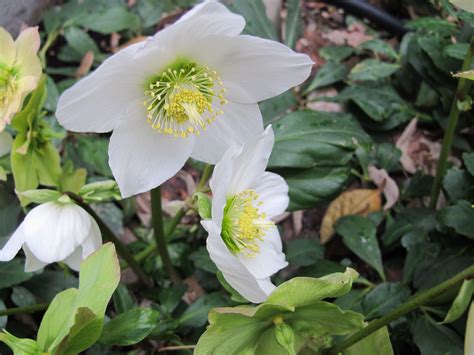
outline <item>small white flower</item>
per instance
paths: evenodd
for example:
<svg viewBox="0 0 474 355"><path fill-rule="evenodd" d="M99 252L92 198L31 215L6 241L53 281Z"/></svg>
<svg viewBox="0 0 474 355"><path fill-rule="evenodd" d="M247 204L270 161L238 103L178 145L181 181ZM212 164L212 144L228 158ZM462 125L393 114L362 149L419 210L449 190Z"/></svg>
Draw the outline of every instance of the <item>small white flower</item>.
<svg viewBox="0 0 474 355"><path fill-rule="evenodd" d="M216 166L210 184L213 196L212 205L212 219L200 222L209 234L207 241L207 247L211 258L220 270L228 283L245 298L254 303L262 303L275 288L269 277L287 265L278 229L271 219L285 211L289 202L287 185L281 176L265 171L274 141L273 130L269 126L262 136L240 148L230 148Z"/></svg>
<svg viewBox="0 0 474 355"><path fill-rule="evenodd" d="M214 1L207 1L194 8L174 24L159 32L145 42L132 45L110 57L93 73L64 92L59 101L56 114L60 123L69 130L80 132L112 132L109 150L109 163L124 198L156 187L174 175L185 163L189 157L209 163L215 164L232 144L240 145L263 132L262 119L257 102L275 96L304 81L309 75L313 63L307 55L296 53L289 48L277 42L241 34L245 24L244 18L231 12L223 5Z"/></svg>
<svg viewBox="0 0 474 355"><path fill-rule="evenodd" d="M94 219L81 207L71 202L62 202L58 201L43 204L36 207L31 210L0 252L0 261L10 261L22 247L26 256L25 271L30 272L39 270L50 263L63 261L78 272L81 261L100 247L102 243L100 230Z"/></svg>

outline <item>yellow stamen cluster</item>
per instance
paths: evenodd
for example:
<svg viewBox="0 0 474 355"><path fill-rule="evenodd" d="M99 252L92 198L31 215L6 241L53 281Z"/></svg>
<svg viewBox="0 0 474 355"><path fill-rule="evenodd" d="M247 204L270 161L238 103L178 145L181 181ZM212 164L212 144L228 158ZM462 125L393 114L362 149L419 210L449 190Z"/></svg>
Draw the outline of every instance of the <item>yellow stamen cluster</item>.
<svg viewBox="0 0 474 355"><path fill-rule="evenodd" d="M12 68L4 67L0 63L0 105L6 104L6 100L17 91L17 76L16 69Z"/></svg>
<svg viewBox="0 0 474 355"><path fill-rule="evenodd" d="M215 71L211 71L208 67L201 67L194 63L184 60L180 60L170 65L167 70L150 80L145 91L147 98L144 102L147 112L147 122L160 133L184 138L191 134L199 134L223 112L217 105L224 106L227 102L224 96L225 90L221 80Z"/></svg>
<svg viewBox="0 0 474 355"><path fill-rule="evenodd" d="M235 253L240 252L244 252L250 256L260 252L259 245L268 230L275 226L271 220L268 220L265 213L259 211L259 207L262 203L258 201L259 195L253 190L244 190L228 200L224 210L224 215L222 225L222 238L230 250Z"/></svg>

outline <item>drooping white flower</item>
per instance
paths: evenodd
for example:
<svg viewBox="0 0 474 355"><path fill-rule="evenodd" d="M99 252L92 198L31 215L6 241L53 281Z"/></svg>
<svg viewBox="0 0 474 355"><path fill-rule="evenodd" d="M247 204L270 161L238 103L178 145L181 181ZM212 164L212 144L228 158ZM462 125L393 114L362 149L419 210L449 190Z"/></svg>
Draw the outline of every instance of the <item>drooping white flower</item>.
<svg viewBox="0 0 474 355"><path fill-rule="evenodd" d="M280 43L246 35L240 35L245 25L244 19L239 15L232 13L223 5L214 1L207 1L194 8L174 24L159 32L145 42L132 45L110 57L93 73L70 88L60 97L56 114L61 124L69 130L80 132L102 132L113 131L109 148L109 164L123 196L127 197L156 187L174 175L190 157L209 163L215 164L231 144L239 145L262 133L263 129L261 114L256 103L281 93L302 82L309 76L312 62L307 55L296 53Z"/></svg>
<svg viewBox="0 0 474 355"><path fill-rule="evenodd" d="M22 247L26 256L25 271L30 272L38 270L53 262L64 262L78 272L81 261L101 246L102 242L100 230L94 219L81 207L67 200L46 203L39 205L31 210L0 252L0 261L10 261Z"/></svg>
<svg viewBox="0 0 474 355"><path fill-rule="evenodd" d="M38 82L41 76L42 70L41 62L36 54L40 45L40 38L37 27L28 28L21 32L15 42L11 36L3 27L0 27L0 128L0 133L5 128L6 124L10 123L14 114L20 110L26 95L36 88Z"/></svg>
<svg viewBox="0 0 474 355"><path fill-rule="evenodd" d="M215 167L210 183L213 196L211 220L205 220L201 222L209 234L207 241L207 248L211 258L220 270L228 283L244 297L254 303L263 302L275 288L269 277L287 265L282 249L282 245L279 232L272 218L284 212L289 202L287 185L281 176L265 171L274 141L273 130L269 126L261 136L240 148L231 147Z"/></svg>

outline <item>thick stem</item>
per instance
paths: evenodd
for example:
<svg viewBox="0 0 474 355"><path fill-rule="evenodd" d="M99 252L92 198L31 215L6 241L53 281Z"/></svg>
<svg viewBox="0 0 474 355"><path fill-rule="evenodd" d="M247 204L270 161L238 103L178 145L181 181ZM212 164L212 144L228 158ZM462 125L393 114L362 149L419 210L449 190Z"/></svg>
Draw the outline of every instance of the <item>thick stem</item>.
<svg viewBox="0 0 474 355"><path fill-rule="evenodd" d="M158 251L161 258L164 266L174 284L176 285L181 283L181 277L175 269L173 265L168 251L166 237L164 229L163 216L161 198L161 191L160 186L151 190L151 197L152 219L154 231L154 235Z"/></svg>
<svg viewBox="0 0 474 355"><path fill-rule="evenodd" d="M458 106L458 101L463 101L468 93L471 86L471 80L460 77L454 98L451 107L449 115L448 122L444 136L441 150L438 162L437 170L431 193L430 207L434 209L436 206L441 189L442 184L447 168L447 163L457 124L460 113L460 110ZM466 71L470 69L474 50L474 35L471 39L470 46L463 63L462 67L462 71Z"/></svg>
<svg viewBox="0 0 474 355"><path fill-rule="evenodd" d="M22 307L11 308L2 310L0 310L0 317L4 316L8 316L17 314L21 314L32 313L46 310L48 308L49 304L33 304L35 305L31 305Z"/></svg>
<svg viewBox="0 0 474 355"><path fill-rule="evenodd" d="M152 283L148 276L134 258L127 248L108 226L96 212L86 203L79 196L69 193L68 195L80 206L86 210L94 219L97 223L101 231L103 237L107 240L111 242L115 245L117 252L127 263L133 270L142 283L150 287Z"/></svg>
<svg viewBox="0 0 474 355"><path fill-rule="evenodd" d="M57 38L59 34L59 30L56 30L48 34L46 41L43 46L38 53L43 68L46 68L46 53L47 51L55 41Z"/></svg>
<svg viewBox="0 0 474 355"><path fill-rule="evenodd" d="M196 191L198 192L202 190L209 178L213 170L213 166L210 164L206 164L205 168L204 169L200 180L197 186Z"/></svg>
<svg viewBox="0 0 474 355"><path fill-rule="evenodd" d="M474 278L474 265L473 265L459 273L453 277L430 289L415 295L408 301L382 317L378 319L371 321L368 326L358 331L354 334L340 343L325 351L324 354L337 354L348 348L381 328L387 325L392 321L399 318L425 304L429 301L445 293L466 279L470 279Z"/></svg>

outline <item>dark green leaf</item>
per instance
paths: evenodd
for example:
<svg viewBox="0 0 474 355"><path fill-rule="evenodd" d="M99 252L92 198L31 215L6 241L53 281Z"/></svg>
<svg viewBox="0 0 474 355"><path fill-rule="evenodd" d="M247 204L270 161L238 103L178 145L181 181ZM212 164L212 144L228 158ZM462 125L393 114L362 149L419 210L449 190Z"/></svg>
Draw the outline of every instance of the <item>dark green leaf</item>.
<svg viewBox="0 0 474 355"><path fill-rule="evenodd" d="M260 0L234 0L229 7L232 11L240 14L246 19L246 26L244 30L245 33L256 36L274 40L278 40L275 28L266 15L266 11L264 3Z"/></svg>
<svg viewBox="0 0 474 355"><path fill-rule="evenodd" d="M458 200L454 206L445 207L439 211L437 216L440 223L445 226L453 228L457 231L456 232L469 238L474 240L474 208L470 202L462 200Z"/></svg>
<svg viewBox="0 0 474 355"><path fill-rule="evenodd" d="M319 53L323 59L327 60L325 61L330 61L338 63L342 62L354 53L354 49L353 47L345 46L337 46L339 47L331 46L325 46L320 49Z"/></svg>
<svg viewBox="0 0 474 355"><path fill-rule="evenodd" d="M316 89L336 83L345 79L349 71L346 65L342 63L332 62L334 61L328 61L318 70L315 76L305 89L303 94L307 94Z"/></svg>
<svg viewBox="0 0 474 355"><path fill-rule="evenodd" d="M348 77L351 81L374 81L383 79L388 77L394 73L399 67L397 64L393 64L384 62L374 59L367 59L360 62L355 66L352 69Z"/></svg>
<svg viewBox="0 0 474 355"><path fill-rule="evenodd" d="M461 337L452 330L445 326L438 325L432 320L426 316L422 316L415 321L413 332L413 339L421 353L421 355L444 355L448 354L453 355L463 355L463 345Z"/></svg>
<svg viewBox="0 0 474 355"><path fill-rule="evenodd" d="M20 286L15 286L17 287L13 287L13 291L11 297L12 301L15 305L19 307L23 307L35 304L36 300L34 296L29 290L24 287Z"/></svg>
<svg viewBox="0 0 474 355"><path fill-rule="evenodd" d="M132 294L124 284L119 284L112 297L117 314L120 314L130 310L136 307L136 303L134 299Z"/></svg>
<svg viewBox="0 0 474 355"><path fill-rule="evenodd" d="M383 270L381 254L376 236L376 226L368 219L362 216L353 215L344 217L338 220L335 226L335 229L338 234L342 235L344 244L359 257L370 265L378 272L382 279L385 279L384 270Z"/></svg>
<svg viewBox="0 0 474 355"><path fill-rule="evenodd" d="M294 48L297 40L302 35L303 31L303 24L301 12L301 0L286 0L287 11L285 31L285 42L289 47Z"/></svg>
<svg viewBox="0 0 474 355"><path fill-rule="evenodd" d="M202 296L187 309L181 316L180 321L181 326L192 327L199 327L204 325L207 321L208 312L213 308L225 306L226 302L220 293L210 293Z"/></svg>
<svg viewBox="0 0 474 355"><path fill-rule="evenodd" d="M443 186L447 193L450 201L454 202L461 199L469 200L474 199L474 178L467 172L458 168L454 167L448 170L443 180Z"/></svg>
<svg viewBox="0 0 474 355"><path fill-rule="evenodd" d="M400 305L407 301L410 296L410 289L401 283L386 282L376 286L374 289L369 292L362 303L363 311L367 319L371 319L382 316L386 314Z"/></svg>
<svg viewBox="0 0 474 355"><path fill-rule="evenodd" d="M390 44L383 40L379 39L373 39L364 42L360 44L357 48L358 51L362 51L367 50L372 52L377 55L381 55L394 60L398 59L398 55Z"/></svg>
<svg viewBox="0 0 474 355"><path fill-rule="evenodd" d="M109 345L129 346L138 343L147 337L153 330L156 326L159 320L159 312L149 308L136 308L121 314L115 317L105 325L101 336L98 343Z"/></svg>
<svg viewBox="0 0 474 355"><path fill-rule="evenodd" d="M31 278L34 274L24 272L24 260L16 258L11 261L7 262L0 262L0 289L10 287L21 283Z"/></svg>
<svg viewBox="0 0 474 355"><path fill-rule="evenodd" d="M0 319L0 329L2 329L6 328L7 323L8 319L8 317L6 316L1 316ZM5 310L6 308L5 303L0 298L0 311Z"/></svg>
<svg viewBox="0 0 474 355"><path fill-rule="evenodd" d="M263 101L259 103L259 106L263 116L265 125L275 122L288 112L291 109L297 105L297 100L293 92L289 90L277 96Z"/></svg>
<svg viewBox="0 0 474 355"><path fill-rule="evenodd" d="M294 239L290 240L285 244L286 248L285 252L286 256L286 260L293 266L307 266L311 265L315 263L324 256L324 247L315 240L307 239Z"/></svg>
<svg viewBox="0 0 474 355"><path fill-rule="evenodd" d="M140 20L138 17L121 6L112 7L106 8L102 11L90 14L81 18L77 22L78 24L93 31L105 34L109 34L113 32L119 32L128 29L137 29L140 25Z"/></svg>
<svg viewBox="0 0 474 355"><path fill-rule="evenodd" d="M471 175L474 176L474 153L470 153L464 152L462 156L464 164Z"/></svg>
<svg viewBox="0 0 474 355"><path fill-rule="evenodd" d="M199 249L190 254L189 258L193 261L194 261L195 266L210 273L214 274L217 272L217 268L210 258L209 254L206 248L204 247L200 247Z"/></svg>

